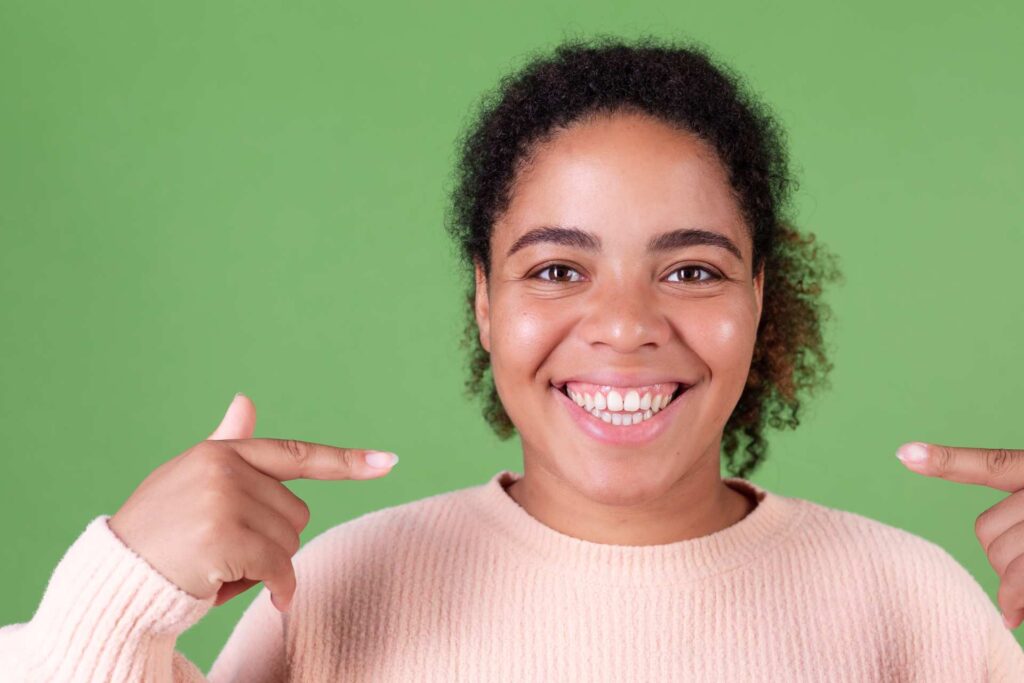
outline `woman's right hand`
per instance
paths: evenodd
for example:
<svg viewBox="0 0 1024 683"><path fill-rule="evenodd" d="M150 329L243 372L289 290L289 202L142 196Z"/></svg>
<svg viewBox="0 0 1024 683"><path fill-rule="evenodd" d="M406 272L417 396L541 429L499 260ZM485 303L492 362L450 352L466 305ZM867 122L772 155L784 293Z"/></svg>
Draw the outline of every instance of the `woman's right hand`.
<svg viewBox="0 0 1024 683"><path fill-rule="evenodd" d="M163 464L148 475L108 522L113 532L160 573L193 596L204 599L216 594L215 605L220 605L261 581L269 588L274 606L287 612L297 583L291 559L300 548L300 534L309 521L309 507L280 482L298 478L340 480L377 478L390 472L390 466L375 469L364 460L368 450L342 448L288 439L251 438L255 425L255 408L250 398L238 393L217 429L207 438Z"/></svg>

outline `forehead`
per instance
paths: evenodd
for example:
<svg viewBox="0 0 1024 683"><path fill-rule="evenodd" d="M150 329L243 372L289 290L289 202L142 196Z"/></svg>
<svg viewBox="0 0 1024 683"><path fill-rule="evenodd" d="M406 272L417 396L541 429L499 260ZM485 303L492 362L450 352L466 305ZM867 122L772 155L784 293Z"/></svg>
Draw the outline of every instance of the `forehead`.
<svg viewBox="0 0 1024 683"><path fill-rule="evenodd" d="M553 137L539 144L517 174L508 210L495 225L494 242L511 243L517 236L538 224L572 225L602 234L603 240L630 239L680 227L700 227L721 232L742 243L743 219L725 169L710 145L692 134L640 113L601 115L558 131Z"/></svg>

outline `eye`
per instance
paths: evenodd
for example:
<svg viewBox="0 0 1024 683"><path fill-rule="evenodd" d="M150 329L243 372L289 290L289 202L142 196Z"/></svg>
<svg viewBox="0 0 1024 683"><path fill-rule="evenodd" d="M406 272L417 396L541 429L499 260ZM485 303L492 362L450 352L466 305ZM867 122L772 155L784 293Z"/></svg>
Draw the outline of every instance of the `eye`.
<svg viewBox="0 0 1024 683"><path fill-rule="evenodd" d="M676 280L668 280L674 282L682 282L701 283L712 282L723 278L711 269L701 266L693 265L688 265L676 269L669 275L674 275L686 272L702 271L711 276L706 279L699 279L687 278Z"/></svg>
<svg viewBox="0 0 1024 683"><path fill-rule="evenodd" d="M551 282L573 282L579 280L568 280L563 278L568 277L568 273L578 273L575 269L563 264L552 264L536 271L531 277ZM549 273L554 273L553 277L539 277L543 273Z"/></svg>

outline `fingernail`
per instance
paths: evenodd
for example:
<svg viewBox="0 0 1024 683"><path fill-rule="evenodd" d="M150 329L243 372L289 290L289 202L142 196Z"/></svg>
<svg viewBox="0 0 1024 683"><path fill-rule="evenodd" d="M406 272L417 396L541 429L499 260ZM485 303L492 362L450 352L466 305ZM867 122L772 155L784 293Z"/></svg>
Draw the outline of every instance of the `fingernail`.
<svg viewBox="0 0 1024 683"><path fill-rule="evenodd" d="M1004 624L1008 629L1013 630L1013 626L1006 616L1007 615L1003 614L1003 620Z"/></svg>
<svg viewBox="0 0 1024 683"><path fill-rule="evenodd" d="M240 396L244 396L245 395L241 392L237 392L234 396L234 398L236 398Z"/></svg>
<svg viewBox="0 0 1024 683"><path fill-rule="evenodd" d="M366 463L372 467L379 468L387 468L391 467L398 462L398 456L390 452L370 451L365 456Z"/></svg>
<svg viewBox="0 0 1024 683"><path fill-rule="evenodd" d="M914 442L903 446L896 452L896 456L905 463L914 464L919 464L924 463L927 459L927 451L925 445L919 442Z"/></svg>

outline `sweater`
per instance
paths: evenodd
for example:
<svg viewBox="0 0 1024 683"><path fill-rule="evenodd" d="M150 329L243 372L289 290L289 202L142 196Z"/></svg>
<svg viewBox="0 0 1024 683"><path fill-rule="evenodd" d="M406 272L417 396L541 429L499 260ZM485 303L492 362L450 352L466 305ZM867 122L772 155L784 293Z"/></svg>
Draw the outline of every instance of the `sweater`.
<svg viewBox="0 0 1024 683"><path fill-rule="evenodd" d="M943 548L911 533L859 515L775 493L739 477L722 480L757 503L739 522L706 536L659 545L633 546L594 543L562 534L529 515L504 489L522 474L503 469L480 484L373 511L333 527L311 539L293 557L298 585L288 614L275 610L262 583L206 675L175 648L178 636L201 619L215 601L191 596L159 573L111 532L106 514L93 519L62 557L30 622L0 627L0 679L7 681L118 682L422 681L911 681L943 682L1024 681L1024 653L978 581Z"/></svg>

